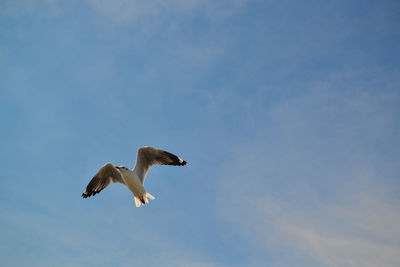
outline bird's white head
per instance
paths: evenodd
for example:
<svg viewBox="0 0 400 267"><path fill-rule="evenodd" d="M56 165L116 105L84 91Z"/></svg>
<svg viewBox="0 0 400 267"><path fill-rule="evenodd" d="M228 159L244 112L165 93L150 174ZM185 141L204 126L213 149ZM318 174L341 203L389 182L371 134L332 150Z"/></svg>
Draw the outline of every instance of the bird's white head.
<svg viewBox="0 0 400 267"><path fill-rule="evenodd" d="M127 167L123 166L116 166L117 169L121 171L128 171L129 169Z"/></svg>

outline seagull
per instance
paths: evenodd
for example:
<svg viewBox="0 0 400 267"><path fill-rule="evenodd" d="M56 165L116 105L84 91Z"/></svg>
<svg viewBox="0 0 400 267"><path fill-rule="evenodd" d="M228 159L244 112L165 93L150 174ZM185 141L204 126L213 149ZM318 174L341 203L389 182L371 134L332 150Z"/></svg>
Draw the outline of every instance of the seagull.
<svg viewBox="0 0 400 267"><path fill-rule="evenodd" d="M152 165L167 165L184 166L188 162L175 155L157 148L145 146L138 149L136 163L132 170L124 166L115 166L111 163L107 163L99 169L87 186L82 195L83 198L87 198L101 192L104 189L111 183L120 183L127 186L133 194L136 207L140 207L140 206L148 203L148 198L154 201L155 197L146 191L143 185L149 169Z"/></svg>

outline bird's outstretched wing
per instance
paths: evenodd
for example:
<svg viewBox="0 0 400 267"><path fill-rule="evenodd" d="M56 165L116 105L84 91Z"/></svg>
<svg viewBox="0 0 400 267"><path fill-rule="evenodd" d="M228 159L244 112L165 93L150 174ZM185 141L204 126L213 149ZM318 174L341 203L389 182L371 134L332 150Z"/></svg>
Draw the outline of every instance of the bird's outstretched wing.
<svg viewBox="0 0 400 267"><path fill-rule="evenodd" d="M121 173L113 164L109 163L108 163L99 169L99 170L92 179L87 186L85 190L82 195L83 198L85 198L96 195L98 193L108 186L111 183L117 183L125 184Z"/></svg>
<svg viewBox="0 0 400 267"><path fill-rule="evenodd" d="M172 165L181 166L186 165L187 162L179 157L168 152L152 147L145 146L138 149L136 163L134 169L134 173L135 171L138 175L143 185L146 176L149 169L152 165Z"/></svg>

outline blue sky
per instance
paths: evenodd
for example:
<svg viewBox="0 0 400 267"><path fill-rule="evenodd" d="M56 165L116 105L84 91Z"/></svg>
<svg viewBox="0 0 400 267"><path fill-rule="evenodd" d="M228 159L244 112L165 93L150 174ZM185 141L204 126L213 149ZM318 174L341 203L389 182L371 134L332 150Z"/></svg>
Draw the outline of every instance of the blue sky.
<svg viewBox="0 0 400 267"><path fill-rule="evenodd" d="M31 0L16 1L2 0L0 4L0 158L1 162L0 213L0 265L5 266L267 266L400 266L400 260L400 64L399 1L232 1L168 0L164 1L92 0L85 1ZM136 209L129 189L118 184L112 185L93 198L81 199L81 193L99 167L108 162L133 168L137 148L144 145L155 146L177 154L189 163L184 167L155 166L150 171L144 187L157 198L144 208Z"/></svg>

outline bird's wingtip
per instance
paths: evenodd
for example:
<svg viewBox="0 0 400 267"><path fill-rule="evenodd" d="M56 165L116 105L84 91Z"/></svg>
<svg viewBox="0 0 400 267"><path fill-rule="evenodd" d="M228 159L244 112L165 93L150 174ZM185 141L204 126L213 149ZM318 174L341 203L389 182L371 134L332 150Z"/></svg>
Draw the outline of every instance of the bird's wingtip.
<svg viewBox="0 0 400 267"><path fill-rule="evenodd" d="M178 156L179 162L179 164L177 165L183 166L187 164L187 162L181 158L179 157Z"/></svg>

